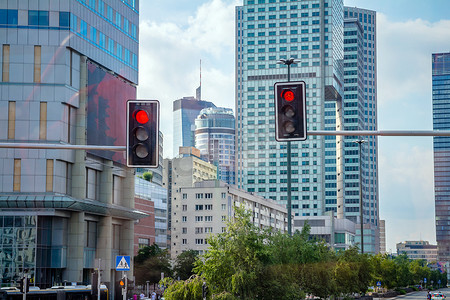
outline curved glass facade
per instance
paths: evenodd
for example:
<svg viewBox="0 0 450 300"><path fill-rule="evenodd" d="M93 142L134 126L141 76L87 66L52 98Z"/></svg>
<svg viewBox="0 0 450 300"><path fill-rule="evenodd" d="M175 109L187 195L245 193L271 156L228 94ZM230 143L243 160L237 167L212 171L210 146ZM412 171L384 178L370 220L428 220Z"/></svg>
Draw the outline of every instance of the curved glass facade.
<svg viewBox="0 0 450 300"><path fill-rule="evenodd" d="M200 150L202 159L216 165L218 169L218 179L231 184L235 184L235 148L234 144L235 136L235 118L231 109L225 108L208 108L201 110L195 121L195 147Z"/></svg>

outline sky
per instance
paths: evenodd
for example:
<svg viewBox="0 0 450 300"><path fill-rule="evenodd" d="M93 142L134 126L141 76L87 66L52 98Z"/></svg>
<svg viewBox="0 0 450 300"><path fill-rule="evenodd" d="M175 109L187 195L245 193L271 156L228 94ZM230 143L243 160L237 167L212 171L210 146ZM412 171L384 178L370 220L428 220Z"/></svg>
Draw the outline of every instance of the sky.
<svg viewBox="0 0 450 300"><path fill-rule="evenodd" d="M234 41L234 17L236 5L242 5L242 0L141 0L140 5L140 43L138 99L158 99L161 104L161 130L164 136L164 157L172 157L172 104L174 100L189 96L195 96L195 90L201 82L203 99L220 106L234 109ZM378 130L432 130L431 53L450 52L450 7L448 0L344 0L344 4L377 11ZM396 243L410 240L424 240L436 244L435 226L432 137L380 137L378 150L380 218L386 220L386 247L388 252L396 252Z"/></svg>

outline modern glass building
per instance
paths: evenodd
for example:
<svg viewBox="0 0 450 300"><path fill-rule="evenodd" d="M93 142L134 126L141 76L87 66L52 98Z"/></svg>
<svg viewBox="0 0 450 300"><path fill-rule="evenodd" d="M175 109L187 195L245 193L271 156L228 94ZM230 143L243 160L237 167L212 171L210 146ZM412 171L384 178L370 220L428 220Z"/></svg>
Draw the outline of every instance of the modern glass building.
<svg viewBox="0 0 450 300"><path fill-rule="evenodd" d="M173 103L173 157L177 156L179 151L179 147L195 147L195 138L194 134L195 130L195 120L198 115L202 109L210 107L215 107L214 103L207 101L199 100L193 97L184 97L181 99L175 100Z"/></svg>
<svg viewBox="0 0 450 300"><path fill-rule="evenodd" d="M275 82L287 81L287 67L276 63L280 59L293 58L301 60L299 64L291 66L291 81L302 80L306 82L307 112L307 126L309 131L322 130L376 130L375 12L344 7L342 1L313 0L298 2L279 0L245 0L244 5L236 8L236 108L237 186L275 200L282 204L287 204L287 172L286 143L276 142L274 138L275 124L273 86ZM356 222L359 214L359 159L358 144L352 142L360 137L327 137L311 135L305 142L292 142L291 162L292 176L292 209L295 216L321 216L327 211L338 212L338 203L341 203L341 218L345 217ZM378 221L378 199L376 174L376 139L370 139L363 147L363 192L366 223L372 222L376 225ZM378 252L375 238L370 238L371 249L367 252ZM355 35L349 42L343 33ZM344 16L355 20L344 23ZM370 236L375 236L376 230Z"/></svg>
<svg viewBox="0 0 450 300"><path fill-rule="evenodd" d="M353 7L344 7L344 81L343 118L343 130L377 130L377 109L376 34L376 12L369 10ZM364 222L364 252L377 253L380 247L379 222L378 164L377 143L377 137L371 136L360 137L356 136L347 136L342 139L344 143L343 152L343 169L342 176L344 192L343 198L343 213L345 217L355 222L360 223L359 201L360 203L359 184L362 183L363 216ZM360 229L358 225L356 243L361 243ZM365 140L361 145L361 161L357 140Z"/></svg>
<svg viewBox="0 0 450 300"><path fill-rule="evenodd" d="M209 162L218 167L217 173L218 179L234 186L235 182L235 118L231 109L225 108L204 108L200 113L195 120L195 147L200 150L201 158Z"/></svg>
<svg viewBox="0 0 450 300"><path fill-rule="evenodd" d="M21 1L0 1L0 141L14 143L28 142L57 145L125 145L125 118L126 100L135 99L138 80L138 31L139 15L138 2L134 0L66 0L44 1L25 0ZM133 223L144 215L134 210L134 175L125 165L123 152L46 149L0 149L0 286L15 285L15 280L25 273L30 274L32 286L48 287L69 282L90 284L96 258L102 258L102 280L114 295L113 285L116 279L115 255L133 255Z"/></svg>
<svg viewBox="0 0 450 300"><path fill-rule="evenodd" d="M135 196L143 200L148 201L152 201L153 203L155 218L154 226L155 230L155 235L154 240L148 240L146 246L151 246L154 241L159 247L164 249L168 247L168 212L167 189L161 186L162 184L147 181L142 178L135 178ZM144 245L144 243L140 243L140 247Z"/></svg>
<svg viewBox="0 0 450 300"><path fill-rule="evenodd" d="M435 206L436 226L436 237L438 249L438 261L450 261L450 212L449 208L450 192L450 137L434 137L433 141L434 157ZM436 53L432 55L432 84L433 124L433 130L450 130L450 53Z"/></svg>
<svg viewBox="0 0 450 300"><path fill-rule="evenodd" d="M287 81L287 66L276 64L279 59L293 57L301 60L300 64L291 66L291 81L302 80L306 81L307 113L307 122L308 130L324 130L327 126L324 116L326 106L341 100L343 95L343 1L316 1L289 2L282 0L245 0L243 6L236 8L236 100L237 128L236 136L237 158L237 185L247 191L259 193L264 197L273 199L282 204L287 205L287 172L286 143L275 142L275 125L273 84L278 81ZM326 174L330 173L336 177L336 155L333 156L333 165L328 167L325 160L326 141L323 137L311 136L304 142L292 142L292 209L294 216L316 216L324 214L326 192L329 188L326 184ZM335 192L337 187L329 187Z"/></svg>

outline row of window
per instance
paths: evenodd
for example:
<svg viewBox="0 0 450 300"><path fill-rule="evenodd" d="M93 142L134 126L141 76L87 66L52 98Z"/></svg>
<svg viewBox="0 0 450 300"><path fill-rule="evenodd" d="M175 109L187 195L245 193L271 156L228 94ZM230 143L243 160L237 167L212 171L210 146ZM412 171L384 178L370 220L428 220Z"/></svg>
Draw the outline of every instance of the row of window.
<svg viewBox="0 0 450 300"><path fill-rule="evenodd" d="M300 23L296 22L291 22L291 24L294 23L294 25L289 25L292 26L299 26L320 25L320 20L318 19L316 20L311 20L311 22L308 20L301 21ZM260 23L258 24L247 24L247 28L245 28L249 30L254 29L262 29L266 28L266 23ZM287 22L280 22L279 24L275 23L268 23L267 29L268 28L286 27L288 26ZM328 19L324 19L324 24L328 24Z"/></svg>
<svg viewBox="0 0 450 300"><path fill-rule="evenodd" d="M280 14L278 15L268 15L268 19L271 20L280 19L284 19L288 18L288 15L286 14ZM252 15L247 17L247 21L254 21L256 20L261 21L266 20L266 16L264 15L259 15L255 20L255 16ZM318 17L320 16L320 12L318 11L314 11L310 13L312 17ZM297 13L290 13L289 18L295 18L299 18L299 14ZM300 17L304 18L310 16L309 12L305 12L300 14ZM328 15L328 11L325 11L325 15Z"/></svg>
<svg viewBox="0 0 450 300"><path fill-rule="evenodd" d="M121 31L135 39L137 39L137 26L130 21L119 13L119 12L114 10L111 6L105 4L103 0L77 0L80 2L103 18L108 21ZM134 3L132 7L135 7Z"/></svg>
<svg viewBox="0 0 450 300"><path fill-rule="evenodd" d="M319 8L321 4L317 3L313 3L310 8ZM255 4L255 0L248 0L246 5L253 5ZM300 5L301 9L305 9L309 8L309 4L304 4ZM266 0L257 0L257 4L265 4ZM265 11L265 7L258 7L258 12L262 12ZM250 12L255 12L253 7L249 7L247 11L247 12L252 13ZM292 5L291 4L290 9L298 9L298 5ZM277 3L277 1L275 0L267 0L267 4L268 3ZM269 7L269 11L275 11L277 7L273 6L275 7ZM279 9L282 10L287 10L287 6L280 6ZM286 0L279 0L280 3L288 2ZM324 3L324 7L328 7L328 3Z"/></svg>
<svg viewBox="0 0 450 300"><path fill-rule="evenodd" d="M126 48L119 43L115 41L110 37L105 35L104 33L89 25L83 20L78 18L74 15L72 15L70 20L71 22L70 27L72 31L78 34L82 37L88 40L102 49L108 53L126 64L130 65L137 70L138 64L137 55Z"/></svg>

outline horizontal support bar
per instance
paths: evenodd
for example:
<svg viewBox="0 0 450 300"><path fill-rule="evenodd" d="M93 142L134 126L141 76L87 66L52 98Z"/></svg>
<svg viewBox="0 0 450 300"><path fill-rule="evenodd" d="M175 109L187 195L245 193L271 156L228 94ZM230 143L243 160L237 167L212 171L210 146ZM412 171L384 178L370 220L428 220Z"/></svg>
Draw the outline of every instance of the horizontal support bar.
<svg viewBox="0 0 450 300"><path fill-rule="evenodd" d="M307 133L308 135L327 136L336 136L340 135L345 136L450 136L450 130L435 130L437 131L429 130L379 130L377 131L308 131Z"/></svg>
<svg viewBox="0 0 450 300"><path fill-rule="evenodd" d="M98 150L121 151L125 151L127 146L111 146L89 145L82 145L60 144L56 144L34 143L6 143L0 142L0 148L10 148L33 149L60 149L83 150Z"/></svg>

